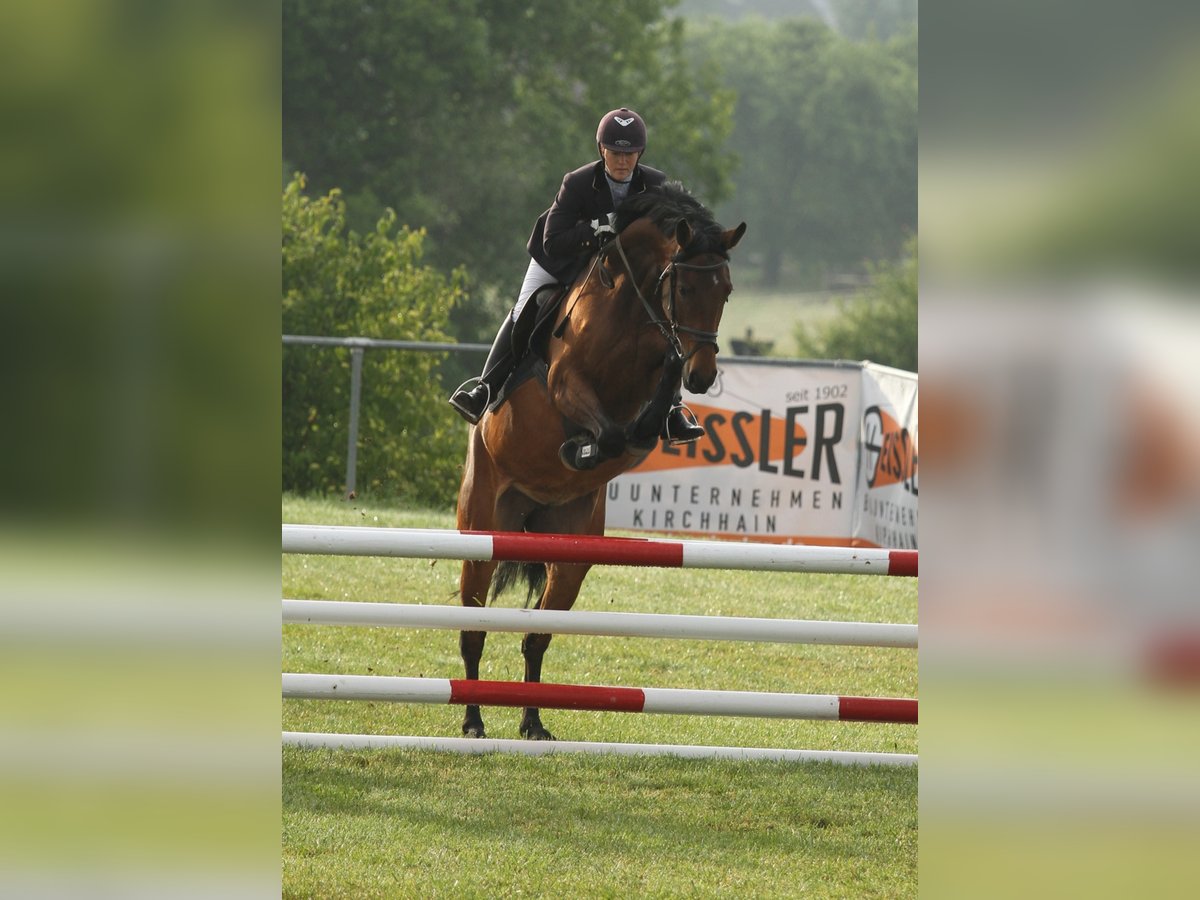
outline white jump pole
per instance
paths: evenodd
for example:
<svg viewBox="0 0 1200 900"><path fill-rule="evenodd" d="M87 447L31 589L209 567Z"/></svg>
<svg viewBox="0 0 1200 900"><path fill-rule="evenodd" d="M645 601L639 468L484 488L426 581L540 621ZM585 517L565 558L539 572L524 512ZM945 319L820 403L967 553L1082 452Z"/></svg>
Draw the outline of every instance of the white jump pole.
<svg viewBox="0 0 1200 900"><path fill-rule="evenodd" d="M917 764L917 754L752 748L692 745L672 745L561 741L539 741L472 738L443 738L377 735L283 732L282 741L285 746L330 749L416 749L468 754L511 753L535 756L566 754L601 754L631 756L668 756L698 759L758 760L792 762L827 762L849 765L913 766Z"/></svg>
<svg viewBox="0 0 1200 900"><path fill-rule="evenodd" d="M909 624L837 622L663 614L562 611L379 603L348 601L291 600L282 600L282 619L285 624L400 627L547 634L569 634L707 640L716 640L912 648L917 648L917 625Z"/></svg>

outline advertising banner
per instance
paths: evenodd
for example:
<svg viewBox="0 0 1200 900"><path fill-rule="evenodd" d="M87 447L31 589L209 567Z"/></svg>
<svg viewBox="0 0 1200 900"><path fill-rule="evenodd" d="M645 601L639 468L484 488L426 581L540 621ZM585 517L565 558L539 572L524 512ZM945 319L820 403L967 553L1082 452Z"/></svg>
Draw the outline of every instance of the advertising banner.
<svg viewBox="0 0 1200 900"><path fill-rule="evenodd" d="M916 375L857 363L757 362L722 362L719 377L706 395L685 398L708 433L701 441L677 448L661 443L639 466L607 485L607 523L608 528L773 542L827 545L890 546L889 540L905 541L897 546L916 547ZM912 472L895 456L905 446L901 431L907 436ZM876 469L864 471L869 460Z"/></svg>
<svg viewBox="0 0 1200 900"><path fill-rule="evenodd" d="M859 437L861 457L852 534L871 545L896 549L917 549L918 456L917 452L918 384L916 375L896 369L865 363L862 369L863 410Z"/></svg>

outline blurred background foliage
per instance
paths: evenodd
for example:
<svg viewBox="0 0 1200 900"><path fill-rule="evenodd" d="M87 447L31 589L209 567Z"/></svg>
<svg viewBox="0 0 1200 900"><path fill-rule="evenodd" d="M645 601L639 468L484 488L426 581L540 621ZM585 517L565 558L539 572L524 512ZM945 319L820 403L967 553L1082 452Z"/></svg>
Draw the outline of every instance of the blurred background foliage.
<svg viewBox="0 0 1200 900"><path fill-rule="evenodd" d="M916 232L917 38L915 29L884 43L850 41L818 19L747 20L736 25L709 19L692 29L688 47L694 59L719 61L722 83L737 95L730 146L740 160L731 173L736 190L715 208L719 218L728 222L747 221L752 225L741 248L754 283L765 288L821 289L836 274L864 275L871 261L897 258L907 237Z"/></svg>
<svg viewBox="0 0 1200 900"><path fill-rule="evenodd" d="M865 291L848 299L837 300L838 315L810 324L803 321L797 325L794 338L800 356L815 359L867 360L909 371L917 371L918 323L918 259L917 242L915 238L908 243L906 257L898 263L884 263L872 268L872 284Z"/></svg>
<svg viewBox="0 0 1200 900"><path fill-rule="evenodd" d="M445 341L450 310L462 296L463 273L458 269L447 277L423 263L424 234L396 224L394 212L387 210L369 233L361 234L347 228L345 203L336 190L315 199L304 194L304 179L298 175L288 184L283 197L282 326L285 333L343 337L353 336L421 341ZM458 418L444 402L435 370L439 360L433 353L364 351L357 459L364 476L360 487L376 496L400 499L420 505L443 507L452 502L458 484L462 434ZM351 354L346 348L288 345L283 351L283 483L288 489L308 493L335 493L345 489Z"/></svg>
<svg viewBox="0 0 1200 900"><path fill-rule="evenodd" d="M362 231L388 207L409 227L426 229L428 262L445 271L466 264L472 291L456 313L456 332L463 338L490 339L502 307L511 306L528 260L524 247L536 218L552 201L563 174L595 158L595 124L604 112L623 105L635 108L652 124L648 162L668 171L712 202L730 194L731 154L722 148L729 133L732 97L707 68L693 67L685 58L683 21L666 19L661 0L606 3L602 17L593 5L545 0L410 0L348 5L340 0L285 0L283 18L284 170L303 172L317 192L338 188L345 194L349 224ZM498 290L501 295L492 309L483 300Z"/></svg>
<svg viewBox="0 0 1200 900"><path fill-rule="evenodd" d="M333 0L285 0L283 20L284 172L303 171L314 191L342 190L351 227L367 231L387 207L412 228L425 228L427 261L445 271L465 265L471 290L452 320L462 339L489 339L500 307L510 305L525 268L525 244L535 219L552 200L563 173L595 158L594 126L605 110L626 104L644 114L651 132L645 162L681 179L725 221L751 223L741 253L743 281L802 289L820 288L830 274L866 274L869 263L897 258L916 229L917 3L894 0L809 4L637 1L607 3L600 18L591 5L540 0L410 0L351 6Z"/></svg>

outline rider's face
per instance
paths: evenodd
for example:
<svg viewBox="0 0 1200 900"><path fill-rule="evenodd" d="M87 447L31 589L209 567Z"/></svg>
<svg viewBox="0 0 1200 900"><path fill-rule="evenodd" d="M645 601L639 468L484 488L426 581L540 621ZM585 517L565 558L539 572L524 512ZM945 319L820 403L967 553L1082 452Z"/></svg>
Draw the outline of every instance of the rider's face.
<svg viewBox="0 0 1200 900"><path fill-rule="evenodd" d="M605 164L606 171L615 181L624 181L629 179L637 163L640 152L625 152L612 150L606 147L601 147L601 154Z"/></svg>

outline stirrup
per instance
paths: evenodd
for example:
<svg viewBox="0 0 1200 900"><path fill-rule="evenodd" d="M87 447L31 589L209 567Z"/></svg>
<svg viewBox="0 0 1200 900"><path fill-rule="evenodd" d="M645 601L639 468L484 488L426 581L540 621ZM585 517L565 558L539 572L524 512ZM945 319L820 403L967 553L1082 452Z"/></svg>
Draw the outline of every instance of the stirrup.
<svg viewBox="0 0 1200 900"><path fill-rule="evenodd" d="M675 446L692 443L705 436L706 431L699 423L694 414L685 404L680 403L669 410L664 423L664 432L669 444ZM683 420L686 430L677 435L671 432L671 419L677 412Z"/></svg>
<svg viewBox="0 0 1200 900"><path fill-rule="evenodd" d="M480 377L475 377L466 380L458 387L448 399L448 403L465 419L472 425L477 424L483 414L492 403L492 391L490 385ZM460 395L470 396L481 384L486 389L485 401L478 411L464 406L459 399ZM471 390L467 390L466 386L475 381L475 385Z"/></svg>

